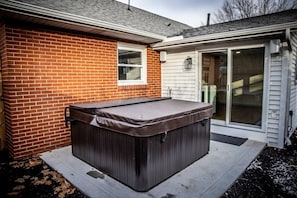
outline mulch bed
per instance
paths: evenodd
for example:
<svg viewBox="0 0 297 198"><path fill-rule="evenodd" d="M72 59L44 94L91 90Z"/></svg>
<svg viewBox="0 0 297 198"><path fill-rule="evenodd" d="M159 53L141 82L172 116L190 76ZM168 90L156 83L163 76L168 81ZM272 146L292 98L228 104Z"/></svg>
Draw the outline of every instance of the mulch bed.
<svg viewBox="0 0 297 198"><path fill-rule="evenodd" d="M57 172L53 170L46 164L37 156L36 156L23 160L14 161L6 162L1 162L0 167L0 197L22 197L26 198L33 197L44 198L55 197L63 198L72 197L83 198L87 197L84 195L66 180L62 175Z"/></svg>
<svg viewBox="0 0 297 198"><path fill-rule="evenodd" d="M291 136L292 145L287 146L283 149L279 149L268 147L264 149L261 153L250 165L246 170L234 183L224 194L222 197L231 198L246 197L255 198L253 197L264 198L268 197L289 198L297 198L297 131Z"/></svg>
<svg viewBox="0 0 297 198"><path fill-rule="evenodd" d="M227 198L248 197L252 198L257 197L288 197L297 198L297 131L291 137L292 144L283 149L270 148L268 147L264 149L261 153L250 165L246 170L222 196L222 197ZM11 161L0 161L0 197L37 197L41 198L54 197L67 198L71 197L84 198L86 197L60 174L52 169L43 161L38 156L34 156L25 160Z"/></svg>

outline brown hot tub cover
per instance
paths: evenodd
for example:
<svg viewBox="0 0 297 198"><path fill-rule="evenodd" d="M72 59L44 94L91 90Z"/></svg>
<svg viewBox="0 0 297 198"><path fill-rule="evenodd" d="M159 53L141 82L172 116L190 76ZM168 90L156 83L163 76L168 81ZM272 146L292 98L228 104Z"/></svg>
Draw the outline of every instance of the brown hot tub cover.
<svg viewBox="0 0 297 198"><path fill-rule="evenodd" d="M99 126L115 131L120 132L124 132L130 135L135 136L150 136L162 133L169 131L198 122L202 120L209 119L212 115L212 106L204 103L200 103L178 100L162 100L158 101L137 104L118 107L107 108L98 110L95 111L97 116L96 120Z"/></svg>

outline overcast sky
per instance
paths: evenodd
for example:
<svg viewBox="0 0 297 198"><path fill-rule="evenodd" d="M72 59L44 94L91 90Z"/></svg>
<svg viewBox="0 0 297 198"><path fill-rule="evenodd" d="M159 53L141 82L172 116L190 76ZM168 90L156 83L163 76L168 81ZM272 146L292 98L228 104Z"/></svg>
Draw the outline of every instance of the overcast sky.
<svg viewBox="0 0 297 198"><path fill-rule="evenodd" d="M222 5L224 0L130 0L131 5L154 13L163 16L185 23L194 27L198 27L206 24L207 18L207 13L211 13L211 18L213 18L215 13ZM128 4L128 0L116 0L127 4ZM212 20L209 21L212 23Z"/></svg>

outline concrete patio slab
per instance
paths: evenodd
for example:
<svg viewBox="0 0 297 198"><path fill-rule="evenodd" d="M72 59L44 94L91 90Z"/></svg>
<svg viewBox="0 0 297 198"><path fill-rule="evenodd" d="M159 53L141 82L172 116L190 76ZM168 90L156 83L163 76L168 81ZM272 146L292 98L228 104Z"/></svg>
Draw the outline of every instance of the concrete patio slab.
<svg viewBox="0 0 297 198"><path fill-rule="evenodd" d="M133 190L105 174L104 179L94 178L86 173L95 169L72 155L71 146L66 147L43 153L41 157L47 164L60 173L82 192L90 197L119 198L123 197L136 198L160 198L165 196L170 197L170 196L183 198L190 197L200 197L209 198L218 197L224 193L228 188L240 175L251 162L262 150L266 144L250 140L247 140L243 145L237 146L214 141L210 141L210 150L208 154L185 169L179 172L147 192L137 192Z"/></svg>

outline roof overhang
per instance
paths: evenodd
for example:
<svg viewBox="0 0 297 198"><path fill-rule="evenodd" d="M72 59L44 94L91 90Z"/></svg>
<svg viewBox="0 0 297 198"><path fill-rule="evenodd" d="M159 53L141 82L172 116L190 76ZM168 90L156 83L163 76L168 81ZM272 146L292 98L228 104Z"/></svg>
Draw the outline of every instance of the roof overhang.
<svg viewBox="0 0 297 198"><path fill-rule="evenodd" d="M166 38L166 36L155 34L150 32L144 31L129 27L90 18L68 13L46 8L12 0L7 0L5 1L0 1L0 16L3 18L14 19L26 22L68 29L73 30L102 35L115 38L124 39L150 44L162 41Z"/></svg>
<svg viewBox="0 0 297 198"><path fill-rule="evenodd" d="M297 31L297 21L288 23L273 25L246 29L210 34L179 39L180 40L166 41L161 42L151 45L156 50L167 50L179 48L187 48L196 46L202 44L213 44L219 42L224 42L237 40L244 39L251 39L261 37L270 37L274 35L283 35L288 34L287 32L288 30L293 31Z"/></svg>

